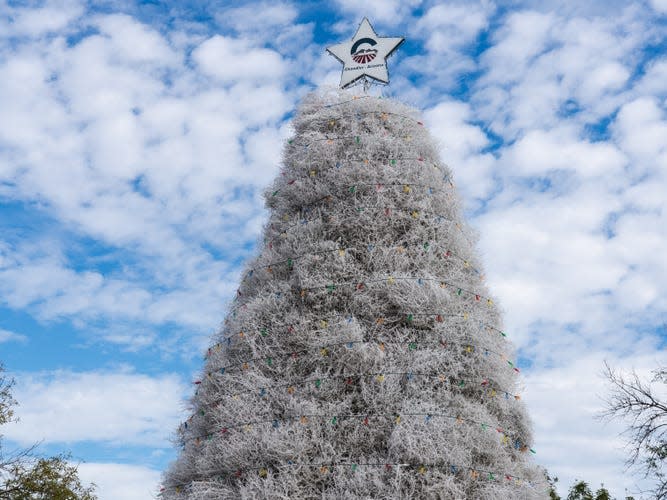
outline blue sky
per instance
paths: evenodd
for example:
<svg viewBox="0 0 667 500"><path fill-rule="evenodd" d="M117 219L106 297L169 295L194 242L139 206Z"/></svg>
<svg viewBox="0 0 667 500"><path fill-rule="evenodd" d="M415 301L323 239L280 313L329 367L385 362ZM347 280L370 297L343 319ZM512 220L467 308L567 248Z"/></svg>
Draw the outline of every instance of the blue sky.
<svg viewBox="0 0 667 500"><path fill-rule="evenodd" d="M646 375L665 362L667 218L667 4L666 0L587 2L562 1L462 2L378 0L367 6L348 0L326 2L0 2L0 358L17 381L19 423L2 429L9 447L41 442L44 454L71 450L85 479L97 482L101 498L146 499L157 491L161 472L175 455L169 439L182 417L209 338L222 321L244 261L254 255L266 213L260 195L278 171L282 144L290 135L289 120L301 97L316 86L339 83L340 64L323 49L352 37L364 15L381 36L405 36L407 40L389 61L391 85L381 90L423 110L425 123L442 146L441 158L452 167L471 225L476 229L489 286L505 313L505 328L519 349L527 403L535 425L537 460L568 485L575 477L607 485L618 496L642 486L624 470L619 424L604 425L592 417L603 407L602 361Z"/></svg>

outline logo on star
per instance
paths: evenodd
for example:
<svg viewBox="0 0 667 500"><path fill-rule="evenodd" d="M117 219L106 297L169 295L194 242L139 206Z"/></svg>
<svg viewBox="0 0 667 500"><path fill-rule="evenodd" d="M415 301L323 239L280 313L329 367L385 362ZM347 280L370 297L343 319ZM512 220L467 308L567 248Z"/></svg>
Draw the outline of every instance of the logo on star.
<svg viewBox="0 0 667 500"><path fill-rule="evenodd" d="M369 63L371 61L376 57L378 51L372 47L378 44L373 38L364 38L354 43L351 49L351 55L353 60L358 63L363 64Z"/></svg>
<svg viewBox="0 0 667 500"><path fill-rule="evenodd" d="M376 34L368 19L364 18L352 39L350 41L331 46L325 49L343 64L340 87L347 88L361 81L367 82L371 80L384 84L389 84L389 79L386 60L404 41L404 37L381 37Z"/></svg>

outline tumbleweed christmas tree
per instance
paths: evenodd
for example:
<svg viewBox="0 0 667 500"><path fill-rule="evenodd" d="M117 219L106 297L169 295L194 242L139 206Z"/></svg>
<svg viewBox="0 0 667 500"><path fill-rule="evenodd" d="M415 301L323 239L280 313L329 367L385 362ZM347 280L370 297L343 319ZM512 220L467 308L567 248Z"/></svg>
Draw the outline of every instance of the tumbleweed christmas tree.
<svg viewBox="0 0 667 500"><path fill-rule="evenodd" d="M192 401L192 416L179 428L180 456L165 475L164 498L329 498L428 498L517 499L546 497L543 473L532 462L530 425L518 392L518 370L513 362L513 349L503 333L499 312L484 283L471 232L464 222L450 169L440 161L435 145L416 111L395 101L334 90L321 90L305 98L294 120L295 136L285 145L281 173L265 196L270 213L259 255L248 265L226 320L207 353L205 366Z"/></svg>

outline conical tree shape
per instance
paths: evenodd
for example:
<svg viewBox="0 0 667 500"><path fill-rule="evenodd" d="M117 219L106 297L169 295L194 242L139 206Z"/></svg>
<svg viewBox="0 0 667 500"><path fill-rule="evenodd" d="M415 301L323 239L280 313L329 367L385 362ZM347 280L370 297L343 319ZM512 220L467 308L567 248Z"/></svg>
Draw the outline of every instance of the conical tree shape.
<svg viewBox="0 0 667 500"><path fill-rule="evenodd" d="M415 111L394 101L333 91L308 95L294 120L295 135L285 147L282 172L266 196L271 213L260 255L249 265L225 323L208 353L205 369L192 400L193 416L178 429L182 452L165 476L164 498L233 499L241 498L338 499L364 498L527 499L547 497L543 474L531 461L531 431L524 407L517 394L517 371L512 362L513 351L502 330L500 315L484 284L471 235L462 218L459 200L448 168L439 161L437 150Z"/></svg>

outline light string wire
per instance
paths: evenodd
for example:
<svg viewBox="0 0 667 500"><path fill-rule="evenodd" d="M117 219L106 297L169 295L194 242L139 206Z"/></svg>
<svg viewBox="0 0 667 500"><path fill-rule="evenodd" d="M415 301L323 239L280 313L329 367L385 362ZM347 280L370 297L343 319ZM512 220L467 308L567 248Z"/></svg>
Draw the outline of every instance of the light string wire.
<svg viewBox="0 0 667 500"><path fill-rule="evenodd" d="M445 288L449 287L456 290L456 295L460 297L467 296L474 297L475 302L481 302L484 298L488 306L493 306L493 300L486 296L453 283L445 281L440 278L406 277L402 277L386 276L386 277L370 280L358 280L347 282L330 283L326 284L300 288L298 294L302 299L309 292L327 290L328 294L332 294L336 289L350 286L355 288L360 293L365 291L366 287L358 288L359 283L363 285L385 282L389 285L393 285L398 281L415 281L422 287L424 282L436 282L440 284L440 288ZM229 309L233 316L238 310L247 308L247 305L253 302L247 302L243 303L238 303ZM277 299L281 299L287 292L273 292ZM238 301L238 293L234 300ZM290 290L292 292L296 293L296 291Z"/></svg>
<svg viewBox="0 0 667 500"><path fill-rule="evenodd" d="M253 426L271 423L273 429L279 428L281 423L287 423L298 422L303 425L308 425L311 419L319 419L325 421L329 421L332 426L337 426L340 420L360 420L364 426L371 426L370 420L393 419L396 426L400 425L403 417L424 417L424 423L428 424L433 418L440 418L454 421L458 424L466 423L480 426L483 431L488 431L492 430L501 435L501 441L503 445L510 445L510 441L513 441L511 447L522 452L530 452L535 455L537 452L517 438L513 439L511 435L499 426L472 419L463 418L459 415L434 412L393 412L391 413L372 413L360 414L356 413L324 414L313 414L305 413L280 417L276 416L241 423L222 425L215 431L182 439L183 444L194 441L198 447L202 440L207 440L218 434L228 435L231 430L241 429L246 432L250 432ZM184 422L184 429L188 428L187 422Z"/></svg>
<svg viewBox="0 0 667 500"><path fill-rule="evenodd" d="M447 338L442 335L439 339L439 344L423 341L410 341L398 342L371 340L355 340L351 339L292 351L289 353L276 356L265 356L247 359L223 366L215 368L207 372L205 376L210 376L218 373L222 375L228 372L231 368L240 367L245 370L249 364L256 364L260 362L265 362L269 367L273 366L273 361L291 358L294 359L300 355L314 351L319 351L324 357L330 349L344 346L348 349L352 349L356 345L370 344L377 345L380 350L384 352L386 346L398 345L407 347L408 351L414 351L421 350L418 346L427 346L438 345L443 348L447 348L449 344L457 346L465 346L466 352L470 353L475 352L479 349L484 351L484 355L491 353L495 354L508 364L516 374L521 370L510 360L504 354L472 342L468 341L460 341L444 340ZM209 348L209 355L213 351ZM209 358L208 354L205 359Z"/></svg>
<svg viewBox="0 0 667 500"><path fill-rule="evenodd" d="M400 162L411 161L426 162L431 164L434 169L439 170L441 173L445 170L433 160L422 156L410 157L403 156L397 157L376 158L372 159L364 157L349 157L342 161L337 161L333 168L338 169L345 168L353 163L362 163L369 166L371 162L375 165L382 167L388 167L395 166ZM306 179L316 177L318 173L328 173L332 168L319 169L315 167L306 167L305 171L309 174L299 179ZM449 172L445 172L442 178L443 181L449 184L450 188L454 188L455 184ZM274 196L288 185L290 181L295 181L300 178L294 178L287 181L286 185L271 192L271 196ZM282 170L280 176L287 177L287 170ZM311 173L315 171L314 175Z"/></svg>
<svg viewBox="0 0 667 500"><path fill-rule="evenodd" d="M270 250L273 248L273 244L279 241L287 236L287 231L299 227L318 221L326 223L331 222L343 222L356 219L356 215L350 215L343 217L320 212L319 214L311 218L303 217L298 217L298 220L284 227L281 233L274 237L269 239L265 238L264 242ZM432 217L436 224L442 224L444 221L455 225L470 245L470 242L464 234L459 224L441 214L424 211L420 213L424 215L426 219ZM409 209L403 209L397 210L396 206L389 207L385 206L383 211L386 217L392 217L392 214L403 212L408 213ZM293 218L289 217L282 220L274 220L268 223L268 227L275 231L279 231L278 224L284 224ZM315 202L326 200L332 195L326 195ZM304 210L305 215L309 213L314 209L308 208ZM327 203L332 202L329 199Z"/></svg>
<svg viewBox="0 0 667 500"><path fill-rule="evenodd" d="M470 246L472 243L459 224L441 214L434 213L429 211L412 209L412 211L395 205L391 206L384 205L383 209L385 216L392 217L392 213L400 213L404 212L410 215L412 219L418 220L422 219L423 214L425 219L433 218L436 223L441 223L445 221L453 223ZM303 204L296 208L300 214L312 211L318 203L324 201L328 204L332 202L334 198L340 201L346 201L345 194L335 193L329 193L308 203ZM321 214L311 219L300 217L298 222L287 227L285 230L304 225L304 221L311 221L321 219ZM291 218L288 214L283 214L283 220L275 219L269 223L269 227L275 230L274 224L288 222ZM355 195L357 191L348 187L343 193ZM369 207L357 207L357 212L361 213ZM353 219L349 216L341 220ZM277 240L274 237L272 241Z"/></svg>
<svg viewBox="0 0 667 500"><path fill-rule="evenodd" d="M427 194L431 195L438 192L450 193L453 186L442 188L438 188L430 184L421 183L413 181L404 182L376 182L372 183L366 182L360 182L346 186L347 191L358 186L371 186L375 187L375 191L379 192L388 186L392 187L403 186L403 192L407 194L411 192L413 187L420 187L427 188ZM299 178L292 178L287 181L285 186L273 191L271 197L275 196L283 190L290 186L294 185ZM317 176L317 169L310 169L308 172L308 176L301 178L307 180ZM421 157L416 160L422 161ZM364 160L365 164L368 160Z"/></svg>
<svg viewBox="0 0 667 500"><path fill-rule="evenodd" d="M477 303L483 299L489 306L493 305L493 300L485 295L472 291L438 277L430 278L407 276L389 276L373 279L367 279L330 283L323 285L315 285L307 287L302 287L301 290L310 291L325 289L331 294L338 288L353 286L356 290L361 291L365 290L365 285L387 282L388 285L393 285L399 281L411 282L414 281L421 287L426 282L438 282L441 288L451 288L456 289L456 294L460 297L464 293L470 296L474 296Z"/></svg>
<svg viewBox="0 0 667 500"><path fill-rule="evenodd" d="M236 337L244 338L247 335L260 335L265 337L269 334L269 330L265 327L260 327L259 332L248 333L247 329L239 331L224 337L218 342L207 349L207 353L211 354L212 350L221 348L224 344L231 345L231 341ZM444 318L461 318L465 321L469 321L470 315L469 311L462 314L449 314L433 312L425 312L423 313L412 313L413 317L434 317L436 322L444 322ZM355 318L357 322L369 324L372 323L378 325L384 324L387 318L399 318L395 323L403 322L409 314L403 313L398 314L385 316L376 318L371 321ZM507 333L482 321L479 321L479 326L498 333L503 337L507 337ZM337 315L325 316L326 319L320 319L320 321L328 321L334 318L339 318L338 314ZM433 332L418 330L415 333L426 335L431 335ZM348 323L353 322L353 316L349 315L344 319ZM294 329L294 325L291 324L286 326L289 333ZM340 326L343 322L332 325L333 326Z"/></svg>
<svg viewBox="0 0 667 500"><path fill-rule="evenodd" d="M272 196L276 196L281 190L294 182L296 180L291 180L284 186L272 192ZM422 162L426 159L422 156L420 156L415 158L400 158L403 159L413 159ZM313 142L327 141L331 142L334 140L330 138L325 138L312 141ZM444 177L444 180L449 182L450 186L453 187L449 174ZM392 164L396 164L396 159L387 158L387 161ZM430 160L434 167L442 171L442 169L432 160ZM359 144L360 140L359 136L353 136ZM317 170L309 169L311 176ZM345 139L349 138L348 136L335 138L336 139ZM368 164L370 160L366 159L363 159L364 163ZM361 185L377 185L377 183L373 184L358 184ZM340 162L338 162L336 167L340 167ZM287 142L290 144L294 141L291 140ZM428 186L430 191L434 188ZM347 189L354 189L354 186L353 186ZM305 145L306 149L309 145ZM445 190L437 190L441 192ZM403 183L404 185L410 183ZM420 121L419 123L423 125Z"/></svg>
<svg viewBox="0 0 667 500"><path fill-rule="evenodd" d="M355 111L354 113L342 114L336 115L337 118L345 118L355 116L358 120L361 116L368 115L381 115L382 120L386 120L386 117L390 116L394 116L406 119L412 121L418 125L423 126L424 124L423 122L418 120L412 116L406 115L399 113L388 111L370 110L372 111ZM329 121L330 124L333 119L335 122L336 117L309 117L309 121Z"/></svg>
<svg viewBox="0 0 667 500"><path fill-rule="evenodd" d="M326 141L329 144L333 144L334 141L343 141L353 139L356 144L361 144L361 135L353 135L347 136L326 136L322 138L312 139L307 142L296 142L291 139L287 141L289 145L302 146L307 149L313 144ZM412 136L409 135L405 136L395 136L391 139L402 139L408 142L412 141Z"/></svg>
<svg viewBox="0 0 667 500"><path fill-rule="evenodd" d="M465 312L462 314L451 314L432 312L426 312L422 313L412 313L412 317L429 317L433 316L436 322L441 322L445 318L461 318L466 322L470 317L470 312ZM387 318L400 318L394 321L394 324L404 322L410 314L400 313L399 314L389 315L376 318L373 322L379 325L384 323ZM219 342L213 345L210 349L226 344L231 346L231 340L238 336L242 338L246 334L247 330L241 330L225 337ZM503 337L507 337L507 333L483 321L479 321L479 326L498 333ZM369 324L369 321L358 318L356 318L357 321ZM352 321L352 316L348 315L346 319L348 323ZM260 334L264 335L262 331L266 327L260 327ZM327 318L338 317L336 316L325 316ZM294 326L289 324L288 330ZM430 332L422 332L425 334L430 334Z"/></svg>
<svg viewBox="0 0 667 500"><path fill-rule="evenodd" d="M319 109L331 108L344 105L357 100L362 99L374 98L374 96L366 95L359 96L355 95L352 99L341 101L327 105L322 105Z"/></svg>
<svg viewBox="0 0 667 500"><path fill-rule="evenodd" d="M395 157L391 156L374 158L364 157L349 156L342 160L336 160L334 167L316 169L316 167L306 167L305 171L309 174L313 169L317 172L327 172L334 168L338 170L346 167L354 163L362 163L369 166L372 163L376 166L389 168L388 167L399 165L399 162L415 161L427 163L430 163L432 167L442 173L444 170L435 160L422 156L405 156ZM450 184L450 187L455 187L452 177L447 171L441 179ZM284 168L280 174L284 178L287 174L287 172Z"/></svg>
<svg viewBox="0 0 667 500"><path fill-rule="evenodd" d="M413 470L423 475L430 469L448 471L454 475L466 472L470 472L472 479L479 480L481 475L490 481L503 480L516 482L517 485L525 484L534 490L537 485L549 486L544 482L535 482L514 474L504 473L464 465L440 462L427 463L421 462L372 462L368 463L358 462L321 462L317 463L297 462L291 460L286 463L240 468L231 473L226 474L228 478L239 478L250 472L257 472L259 477L266 478L271 470L278 471L282 468L293 467L301 467L318 468L321 474L327 474L329 469L344 467L354 473L360 467L380 467L389 472L401 468ZM219 471L211 471L205 476L201 476L186 483L180 483L162 487L158 496L162 495L169 488L180 494L184 488L191 489L194 482L208 483L217 480L225 481L225 474Z"/></svg>
<svg viewBox="0 0 667 500"><path fill-rule="evenodd" d="M327 381L344 379L349 386L348 380L374 379L379 384L383 384L386 376L404 376L407 382L412 382L416 377L427 378L437 378L441 384L449 383L450 387L457 387L462 390L470 380L461 379L456 382L450 381L444 372L428 372L382 371L375 372L321 376L314 378L308 378L270 386L261 386L251 389L246 389L227 394L201 406L208 407L214 407L229 399L238 399L239 396L249 394L258 394L262 399L269 391L287 388L287 394L293 395L298 387L303 389L312 384L316 389L320 389L323 381ZM490 397L496 397L499 392L504 394L507 400L512 395L516 401L521 399L520 395L504 389L498 385L489 383L489 378L485 376L480 384L485 393L489 393ZM194 385L201 385L202 381Z"/></svg>
<svg viewBox="0 0 667 500"><path fill-rule="evenodd" d="M313 218L301 217L296 221L284 228L282 233L272 239L267 241L269 248L272 248L272 244L281 239L286 237L286 231L293 228L303 226L312 222L321 221L326 223L331 222L343 222L355 219L357 216L348 215L344 217L321 212ZM422 211L421 214L424 214L426 219L433 218L435 222L439 224L443 222L447 222L455 224L460 231L459 223L454 222L454 220L437 213ZM409 209L398 208L395 206L379 207L385 216L389 217L393 214L402 212L409 213ZM277 225L286 223L292 219L288 217L270 222L269 228L278 231ZM326 200L332 196L327 195L316 201ZM311 212L312 208L305 211L306 215ZM332 202L329 199L327 203Z"/></svg>
<svg viewBox="0 0 667 500"><path fill-rule="evenodd" d="M312 210L315 205L323 201L330 203L334 198L340 201L345 201L344 195L349 194L354 195L360 193L356 189L356 185L345 185L339 193L331 192L325 195L319 197L310 202L301 205L295 208L300 213L304 212L307 213ZM404 187L404 193L408 194L412 191L411 184L407 183L401 183ZM288 214L284 214L283 221L278 220L273 222L284 222L290 219ZM365 211L368 207L357 207L357 211L360 212ZM387 208L397 210L396 206L386 206L382 207L386 210ZM365 183L362 185L371 186L376 186L376 183ZM424 213L432 214L432 212L424 211ZM436 217L440 214L434 214ZM288 217L286 220L285 215Z"/></svg>
<svg viewBox="0 0 667 500"><path fill-rule="evenodd" d="M337 115L338 118L354 115L358 122L362 116L373 115L380 115L384 122L390 116L396 116L412 122L423 127L423 122L418 120L413 117L393 112L372 110L374 111L358 111L345 115ZM322 139L317 139L306 142L296 142L292 139L288 140L288 144L308 147L310 144L327 140L353 138L359 143L359 135L353 136L339 136L331 138L327 137ZM327 121L331 129L335 124L337 118L331 117L323 117L321 118L311 118L311 121L321 120L322 121ZM406 136L405 138L410 138L410 136Z"/></svg>
<svg viewBox="0 0 667 500"><path fill-rule="evenodd" d="M389 246L387 245L368 244L366 249L369 253L376 249L389 250L394 250L399 253L405 253L406 251L410 254L410 246L423 249L419 252L423 255L430 255L436 257L447 258L452 257L462 262L465 268L470 269L476 274L482 276L481 271L475 267L471 265L469 261L459 256L442 245L431 245L430 241L422 243L411 243L403 242ZM288 269L292 269L293 263L305 257L337 252L342 258L341 252L361 252L361 250L354 247L339 247L337 248L322 250L311 250L278 260L269 263L261 266L256 266L246 271L243 279L250 278L257 271L280 265L287 265ZM443 250L442 255L438 252Z"/></svg>
<svg viewBox="0 0 667 500"><path fill-rule="evenodd" d="M371 183L358 183L346 186L346 189L349 191L357 185L362 186L393 186L416 186L430 188L428 194L431 195L435 192L448 192L455 187L448 172L443 177L443 181L449 183L449 188L441 189L431 185L413 181L406 182L406 181L390 183L381 183L377 182ZM327 172L331 168L323 170L311 167L307 167L305 172L309 175L300 178L306 180L316 178L318 172ZM271 196L274 197L283 190L294 184L299 178L295 178L290 179L281 187L271 192ZM415 160L419 162L424 162L428 160L422 155L417 157L401 157L400 160ZM399 159L391 158L383 159L391 165L395 165ZM365 158L356 160L368 165L371 160ZM433 160L429 160L435 169L442 170ZM338 169L341 168L341 163L337 162L334 168ZM410 193L412 189L408 190L404 189L404 193ZM287 172L282 172L281 175L285 176ZM355 191L351 191L353 195ZM377 161L373 160L374 164Z"/></svg>
<svg viewBox="0 0 667 500"><path fill-rule="evenodd" d="M254 274L255 269L264 268L270 269L272 266L272 264L267 264L269 265L262 266L258 268L252 269L250 270L246 276L247 277L252 276L253 272ZM293 258L288 258L282 262L286 262L289 268L291 268L293 264ZM306 255L304 254L301 255L297 256L294 258L296 259L300 258ZM460 296L461 292L465 289L459 288L458 292ZM473 294L474 292L468 290L464 290L469 294ZM475 297L479 300L480 295L475 293ZM421 278L417 278L418 282L421 284L422 280ZM397 183L396 185L406 185L403 183ZM325 199L329 196L324 196L326 197L320 198L320 200ZM378 113L374 111L375 112L366 112L366 114L373 113ZM418 159L423 162L423 158L419 157ZM491 299L485 297L489 302L490 303ZM401 116L405 118L408 118L403 115L396 115ZM340 249L338 249L338 253L339 252L343 251ZM325 251L323 252L321 252L322 253L326 253L330 251ZM467 264L467 260L464 260L464 263ZM479 270L478 272L475 268L474 270L479 274ZM340 286L344 286L346 284L340 284ZM336 285L328 285L328 287L334 286ZM241 294L240 289L237 293ZM274 196L277 192L277 191L273 193ZM313 287L312 286L311 290L316 288ZM293 181L288 182L292 184ZM367 282L373 282L373 280L369 281ZM365 184L368 185L374 185L372 184ZM450 254L449 250L447 253ZM398 278L401 279L406 279L404 278ZM394 279L390 277L389 279ZM335 251L336 250L331 250L331 251ZM318 252L318 254L320 254L320 252ZM436 166L435 163L434 166ZM413 214L414 216L414 211ZM458 223L457 226L458 228Z"/></svg>

